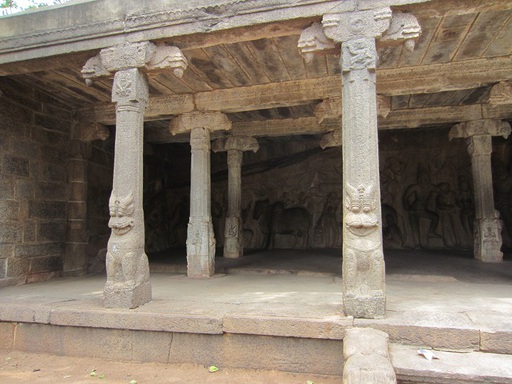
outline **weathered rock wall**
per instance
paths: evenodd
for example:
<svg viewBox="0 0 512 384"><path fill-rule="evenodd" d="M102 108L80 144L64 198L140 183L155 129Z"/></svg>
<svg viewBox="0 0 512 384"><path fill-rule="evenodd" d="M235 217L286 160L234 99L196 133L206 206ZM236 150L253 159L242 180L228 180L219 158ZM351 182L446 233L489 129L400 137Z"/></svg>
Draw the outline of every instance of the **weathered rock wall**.
<svg viewBox="0 0 512 384"><path fill-rule="evenodd" d="M20 85L9 79L1 78L0 85L2 96L0 100L0 285L16 284L44 280L59 274L62 270L66 238L67 220L67 202L69 198L68 172L66 160L68 156L68 146L73 120L73 114L65 105L43 93Z"/></svg>

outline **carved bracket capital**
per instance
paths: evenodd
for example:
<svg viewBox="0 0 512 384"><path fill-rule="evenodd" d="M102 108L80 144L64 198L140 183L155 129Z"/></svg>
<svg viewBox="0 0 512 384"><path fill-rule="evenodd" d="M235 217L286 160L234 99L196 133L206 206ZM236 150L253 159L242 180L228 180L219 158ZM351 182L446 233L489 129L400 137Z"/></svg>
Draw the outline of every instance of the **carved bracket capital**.
<svg viewBox="0 0 512 384"><path fill-rule="evenodd" d="M253 137L249 136L236 135L232 135L227 138L220 139L216 140L212 143L212 149L214 152L231 151L229 150L238 151L250 151L257 152L259 149L259 145L257 139Z"/></svg>
<svg viewBox="0 0 512 384"><path fill-rule="evenodd" d="M329 51L335 48L334 42L328 38L325 34L321 23L314 23L309 27L304 30L301 34L298 42L298 46L299 50L303 55L306 62L311 62L315 53L322 51Z"/></svg>
<svg viewBox="0 0 512 384"><path fill-rule="evenodd" d="M341 98L332 98L324 100L315 107L314 113L317 120L319 124L329 119L339 119L342 114L342 103Z"/></svg>
<svg viewBox="0 0 512 384"><path fill-rule="evenodd" d="M338 147L342 146L342 139L341 130L336 130L323 135L320 141L320 147L323 149L330 147Z"/></svg>
<svg viewBox="0 0 512 384"><path fill-rule="evenodd" d="M392 15L392 10L388 7L347 13L339 13L327 14L323 16L322 23L325 35L335 42L340 43L354 39L365 38L379 38L385 30L388 29Z"/></svg>
<svg viewBox="0 0 512 384"><path fill-rule="evenodd" d="M512 82L500 82L493 86L489 95L489 104L493 105L497 105L512 104Z"/></svg>
<svg viewBox="0 0 512 384"><path fill-rule="evenodd" d="M414 15L406 13L394 13L391 20L389 28L385 31L380 39L381 42L386 42L390 44L400 44L405 41L404 47L409 51L413 51L416 43L422 31L421 26Z"/></svg>
<svg viewBox="0 0 512 384"><path fill-rule="evenodd" d="M94 122L83 122L76 127L76 139L84 142L88 142L96 140L100 140L104 141L110 136L110 132L106 126L100 123Z"/></svg>
<svg viewBox="0 0 512 384"><path fill-rule="evenodd" d="M405 40L405 48L410 51L414 50L415 44L421 33L421 28L416 18L412 14L402 13L393 14L389 6L368 10L334 13L323 15L322 24L315 23L303 31L299 40L298 47L308 63L316 52L328 52L334 48L334 43L345 43L351 40L372 39L380 38L380 40L388 44L400 44Z"/></svg>
<svg viewBox="0 0 512 384"><path fill-rule="evenodd" d="M511 127L509 123L500 120L486 119L482 119L480 120L475 120L461 123L452 127L449 133L449 139L451 140L455 138L467 138L478 135L499 136L506 138L511 134Z"/></svg>
<svg viewBox="0 0 512 384"><path fill-rule="evenodd" d="M207 131L231 130L232 124L227 115L220 112L190 112L178 116L170 121L169 130L172 135L189 132L195 128L203 128L209 130Z"/></svg>
<svg viewBox="0 0 512 384"><path fill-rule="evenodd" d="M118 71L134 68L140 68L146 71L160 71L170 68L176 77L181 77L188 65L188 61L179 48L172 46L158 46L150 42L126 43L107 48L101 50L99 54L89 59L83 68L81 72L88 85L92 84L92 79L105 76L109 76Z"/></svg>

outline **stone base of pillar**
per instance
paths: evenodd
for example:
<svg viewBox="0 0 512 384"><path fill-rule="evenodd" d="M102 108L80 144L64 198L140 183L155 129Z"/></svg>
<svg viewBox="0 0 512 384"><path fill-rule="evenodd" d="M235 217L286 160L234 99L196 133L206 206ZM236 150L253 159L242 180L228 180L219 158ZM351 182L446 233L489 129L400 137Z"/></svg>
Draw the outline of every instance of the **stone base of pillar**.
<svg viewBox="0 0 512 384"><path fill-rule="evenodd" d="M104 293L104 306L107 308L126 308L133 309L149 302L152 300L152 290L151 285L148 281L130 289L125 289L105 288Z"/></svg>
<svg viewBox="0 0 512 384"><path fill-rule="evenodd" d="M474 242L475 250L474 252L475 258L484 262L501 262L503 259L503 254L500 249L502 244L501 231L501 224L499 218L487 218L483 219L475 219L475 231Z"/></svg>
<svg viewBox="0 0 512 384"><path fill-rule="evenodd" d="M209 277L213 275L215 271L215 240L213 226L211 221L199 221L191 220L188 225L187 240L187 273L188 277L200 278Z"/></svg>
<svg viewBox="0 0 512 384"><path fill-rule="evenodd" d="M243 256L243 237L241 229L242 224L240 217L227 217L225 224L225 232L224 251L223 255L227 258L237 258Z"/></svg>
<svg viewBox="0 0 512 384"><path fill-rule="evenodd" d="M386 300L384 291L377 291L371 296L362 296L344 297L343 299L345 315L357 318L366 318L370 319L375 318L382 318L385 316Z"/></svg>

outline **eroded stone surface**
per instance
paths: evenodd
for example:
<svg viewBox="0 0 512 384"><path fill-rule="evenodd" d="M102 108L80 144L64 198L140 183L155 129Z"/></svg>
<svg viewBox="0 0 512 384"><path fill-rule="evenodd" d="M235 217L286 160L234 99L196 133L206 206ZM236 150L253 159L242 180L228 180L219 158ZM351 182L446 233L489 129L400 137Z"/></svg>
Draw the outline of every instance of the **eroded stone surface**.
<svg viewBox="0 0 512 384"><path fill-rule="evenodd" d="M396 383L396 376L390 360L390 356L388 347L389 339L388 335L381 331L369 328L351 328L346 331L343 347L343 353L345 361L343 372L343 384L391 384Z"/></svg>

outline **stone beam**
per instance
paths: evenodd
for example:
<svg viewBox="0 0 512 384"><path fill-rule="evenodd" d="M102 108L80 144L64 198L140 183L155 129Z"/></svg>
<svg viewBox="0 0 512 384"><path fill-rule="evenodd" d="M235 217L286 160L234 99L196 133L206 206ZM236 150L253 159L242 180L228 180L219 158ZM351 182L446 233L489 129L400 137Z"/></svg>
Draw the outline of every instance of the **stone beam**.
<svg viewBox="0 0 512 384"><path fill-rule="evenodd" d="M238 112L285 106L293 106L340 96L339 76L331 76L326 78L302 80L217 90L190 95L176 95L152 97L145 113L146 121L165 119L181 113L191 112L196 104L198 110L209 111ZM512 61L507 57L490 60L483 59L417 67L379 70L377 76L377 90L379 94L388 96L437 92L449 90L469 89L512 78ZM112 105L99 104L99 105L78 110L78 118L94 121L108 125L115 123L115 111Z"/></svg>
<svg viewBox="0 0 512 384"><path fill-rule="evenodd" d="M380 116L378 122L379 130L410 128L415 128L432 125L450 124L481 119L496 119L505 120L512 119L512 110L510 104L503 105L473 104L475 105L436 107L398 110L390 112L387 117ZM337 118L325 118L320 124L316 117L305 117L296 119L274 119L261 121L233 122L231 133L239 135L250 135L255 137L296 135L326 133L338 129L342 126ZM158 143L189 142L189 136L183 134L174 136L165 128L159 129L151 128L144 131L147 142ZM212 132L211 139L217 139L223 137L225 132Z"/></svg>

